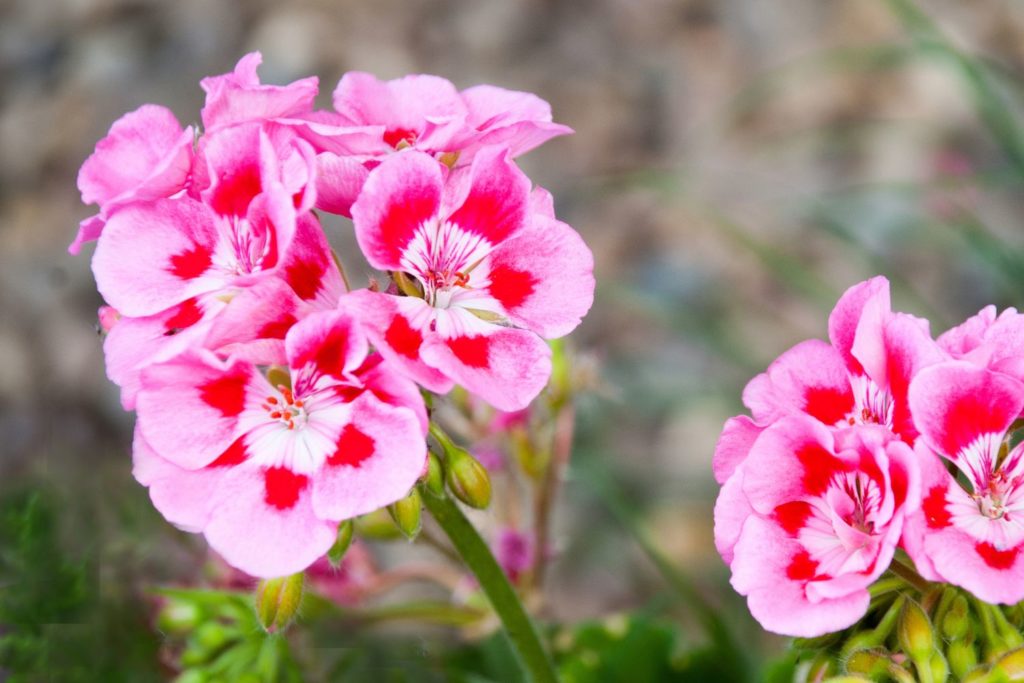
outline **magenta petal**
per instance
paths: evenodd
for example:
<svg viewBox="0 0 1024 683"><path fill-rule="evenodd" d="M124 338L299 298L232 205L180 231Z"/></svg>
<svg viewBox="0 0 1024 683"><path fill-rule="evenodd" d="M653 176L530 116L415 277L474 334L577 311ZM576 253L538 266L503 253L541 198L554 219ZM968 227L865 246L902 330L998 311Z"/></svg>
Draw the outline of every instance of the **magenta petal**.
<svg viewBox="0 0 1024 683"><path fill-rule="evenodd" d="M256 71L262 60L260 53L254 52L244 56L231 73L205 78L199 83L206 93L206 103L201 112L203 124L208 132L216 128L251 121L290 117L298 117L311 111L314 99L318 91L318 79L314 77L305 78L284 86L262 85Z"/></svg>
<svg viewBox="0 0 1024 683"><path fill-rule="evenodd" d="M79 225L79 229L73 242L68 248L68 252L73 255L77 255L85 243L98 239L106 222L97 215L82 220Z"/></svg>
<svg viewBox="0 0 1024 683"><path fill-rule="evenodd" d="M991 305L986 307L960 325L949 330L938 337L937 342L940 347L957 357L965 356L983 344L987 331L996 320L996 307Z"/></svg>
<svg viewBox="0 0 1024 683"><path fill-rule="evenodd" d="M511 239L501 243L490 255L487 261L487 292L500 303L511 320L518 325L534 331L548 339L561 337L575 329L592 305L594 288L593 256L579 235L567 224L535 214L531 225Z"/></svg>
<svg viewBox="0 0 1024 683"><path fill-rule="evenodd" d="M743 491L743 470L739 467L723 484L714 507L714 539L716 548L727 565L731 565L734 556L733 549L740 536L744 524L754 513Z"/></svg>
<svg viewBox="0 0 1024 683"><path fill-rule="evenodd" d="M365 394L352 403L350 422L342 429L337 452L331 456L316 477L313 487L313 507L318 517L332 519L346 519L373 511L405 497L421 475L426 461L426 443L418 420L411 410L384 404L373 395Z"/></svg>
<svg viewBox="0 0 1024 683"><path fill-rule="evenodd" d="M716 481L723 486L729 480L736 469L746 458L752 445L759 435L763 432L764 428L746 416L742 415L730 418L726 422L716 445L712 463L713 470Z"/></svg>
<svg viewBox="0 0 1024 683"><path fill-rule="evenodd" d="M441 199L443 165L427 155L412 151L406 151L389 157L370 173L357 200L352 207L352 215L357 239L364 254L372 266L385 270L404 270L402 258L405 248L414 238L424 223L437 218Z"/></svg>
<svg viewBox="0 0 1024 683"><path fill-rule="evenodd" d="M850 370L856 374L863 369L854 354L854 345L859 335L862 346L872 340L880 339L881 312L890 310L889 282L884 277L878 276L853 286L846 291L837 303L829 318L829 337L836 350L840 353ZM873 335L865 326L877 328L878 333ZM861 320L866 314L867 318L862 325ZM866 348L863 353L870 355Z"/></svg>
<svg viewBox="0 0 1024 683"><path fill-rule="evenodd" d="M1004 375L980 368L966 361L950 361L925 368L916 375L910 385L908 401L917 426L923 438L938 452L951 459L957 459L962 450L973 444L982 436L993 435L1000 439L1024 407L1024 384Z"/></svg>
<svg viewBox="0 0 1024 683"><path fill-rule="evenodd" d="M447 221L462 228L465 232L481 236L494 246L513 236L527 225L531 186L529 180L510 158L507 150L500 148L488 148L475 157L470 168L457 174L461 178L455 178L448 185L444 202L446 211L451 211Z"/></svg>
<svg viewBox="0 0 1024 683"><path fill-rule="evenodd" d="M323 153L317 156L317 209L346 216L351 216L351 209L369 175L365 163L353 157L327 153Z"/></svg>
<svg viewBox="0 0 1024 683"><path fill-rule="evenodd" d="M286 336L285 345L294 384L293 388L297 394L305 393L300 386L307 381L311 387L320 376L329 376L341 381L349 381L351 375L362 363L368 352L368 344L354 317L339 311L326 311L312 314L293 327Z"/></svg>

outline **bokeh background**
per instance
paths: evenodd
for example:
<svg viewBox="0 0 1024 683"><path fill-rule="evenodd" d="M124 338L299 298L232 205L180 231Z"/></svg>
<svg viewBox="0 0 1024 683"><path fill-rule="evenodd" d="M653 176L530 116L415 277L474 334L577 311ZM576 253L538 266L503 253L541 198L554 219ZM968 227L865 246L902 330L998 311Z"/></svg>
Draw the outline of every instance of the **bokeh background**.
<svg viewBox="0 0 1024 683"><path fill-rule="evenodd" d="M575 462L555 519L560 557L552 569L550 618L567 622L639 608L666 593L666 580L636 540L645 534L748 643L757 660L782 652L783 642L760 634L731 590L712 543L711 509L717 490L710 473L711 453L723 420L743 410L738 397L746 381L797 340L825 336L827 313L844 288L877 273L891 278L896 308L930 318L936 334L988 303L1012 307L1024 300L1024 90L1024 4L1010 0L929 0L914 4L876 0L306 0L295 2L207 0L3 0L0 4L0 498L23 502L32 492L48 506L40 522L54 546L16 545L26 532L16 516L0 517L0 553L9 572L0 589L9 609L70 624L51 628L88 631L97 661L113 656L140 681L160 642L147 626L144 587L182 580L202 553L201 542L165 525L130 476L131 416L120 411L116 388L105 380L88 248L77 258L65 253L80 220L90 214L75 190L76 170L115 119L147 101L168 105L185 124L199 119L201 76L228 71L246 51L262 50L265 83L319 74L323 106L343 71L366 70L386 79L413 72L439 73L464 88L482 82L535 92L552 103L556 119L577 130L522 159L528 174L553 192L560 216L581 232L595 253L598 286L594 309L572 339L601 379L580 405ZM61 582L66 563L87 568L82 589L100 601L88 615L37 600ZM345 220L327 226L357 283L371 274L358 258ZM686 639L706 638L678 604ZM614 494L592 484L603 477L615 481Z"/></svg>

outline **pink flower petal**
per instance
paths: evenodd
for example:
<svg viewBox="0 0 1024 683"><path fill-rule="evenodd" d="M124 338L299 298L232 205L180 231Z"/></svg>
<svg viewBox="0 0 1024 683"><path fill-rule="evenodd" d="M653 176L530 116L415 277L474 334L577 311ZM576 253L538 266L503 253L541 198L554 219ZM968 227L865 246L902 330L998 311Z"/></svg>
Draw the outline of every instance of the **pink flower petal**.
<svg viewBox="0 0 1024 683"><path fill-rule="evenodd" d="M882 313L890 310L889 282L883 277L879 276L850 287L838 301L829 319L829 337L833 345L843 358L852 373L861 375L864 370L856 356L862 354L868 363L877 353L877 345L881 338L880 327L883 322ZM854 353L858 337L861 341L858 347L859 354ZM871 344L876 344L876 349L872 350Z"/></svg>
<svg viewBox="0 0 1024 683"><path fill-rule="evenodd" d="M284 341L294 384L293 388L297 394L303 393L300 387L307 381L310 387L322 376L329 376L340 381L348 381L351 375L363 361L368 352L368 344L354 317L338 311L317 312L305 318L301 324L292 328Z"/></svg>
<svg viewBox="0 0 1024 683"><path fill-rule="evenodd" d="M285 86L265 85L261 83L256 71L262 60L259 51L244 55L231 73L205 78L199 83L206 93L206 103L201 112L203 124L208 133L217 128L249 121L301 116L311 111L314 99L318 91L318 79L314 77L304 78Z"/></svg>
<svg viewBox="0 0 1024 683"><path fill-rule="evenodd" d="M498 245L486 262L488 273L487 292L500 303L511 320L518 325L532 330L548 339L561 337L575 329L592 305L594 286L592 254L578 234L567 224L534 214L531 225L513 238Z"/></svg>
<svg viewBox="0 0 1024 683"><path fill-rule="evenodd" d="M764 428L746 416L742 415L727 419L715 448L712 465L715 478L718 483L724 486L738 466L746 459L752 445L759 435L763 432Z"/></svg>
<svg viewBox="0 0 1024 683"><path fill-rule="evenodd" d="M350 217L352 205L358 197L369 175L369 171L364 162L350 156L345 156L329 153L322 153L317 156L317 209Z"/></svg>
<svg viewBox="0 0 1024 683"><path fill-rule="evenodd" d="M500 148L488 148L475 157L469 169L458 173L446 187L444 202L448 222L459 227L465 232L483 237L492 245L496 245L510 238L527 225L531 186L529 180L510 158L507 150Z"/></svg>

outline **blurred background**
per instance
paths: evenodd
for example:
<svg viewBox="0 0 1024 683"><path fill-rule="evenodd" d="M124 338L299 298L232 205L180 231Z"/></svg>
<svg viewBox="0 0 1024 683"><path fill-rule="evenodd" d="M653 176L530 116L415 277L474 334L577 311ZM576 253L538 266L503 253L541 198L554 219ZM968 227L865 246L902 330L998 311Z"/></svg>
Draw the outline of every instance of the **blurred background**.
<svg viewBox="0 0 1024 683"><path fill-rule="evenodd" d="M263 51L263 82L281 83L318 74L323 107L343 71L366 70L386 79L417 72L441 74L463 88L483 82L538 93L577 135L555 140L521 160L528 175L553 192L559 215L581 232L595 253L598 288L594 307L572 342L600 378L596 391L580 399L574 465L555 516L557 558L550 574L548 618L566 623L641 608L672 592L640 541L649 537L761 661L783 652L784 642L761 635L732 591L712 542L711 510L717 491L709 466L718 431L726 418L743 410L738 397L745 382L796 341L825 335L828 311L845 288L876 273L890 277L896 308L930 318L936 334L989 303L1015 307L1024 297L1024 4L1010 0L669 0L311 0L284 2L212 0L1 0L0 5L0 501L1 633L21 616L89 643L104 680L160 680L158 636L149 627L146 586L188 582L203 551L200 539L177 532L161 520L129 473L132 416L121 412L115 387L105 379L89 246L76 258L65 253L81 219L92 213L75 190L76 171L115 119L147 101L167 105L184 124L197 121L203 98L199 78L228 71L246 51ZM346 220L326 224L356 283L372 274L360 260ZM671 607L686 640L705 640L684 599ZM38 508L30 540L22 511L30 498ZM614 492L593 484L612 479Z"/></svg>

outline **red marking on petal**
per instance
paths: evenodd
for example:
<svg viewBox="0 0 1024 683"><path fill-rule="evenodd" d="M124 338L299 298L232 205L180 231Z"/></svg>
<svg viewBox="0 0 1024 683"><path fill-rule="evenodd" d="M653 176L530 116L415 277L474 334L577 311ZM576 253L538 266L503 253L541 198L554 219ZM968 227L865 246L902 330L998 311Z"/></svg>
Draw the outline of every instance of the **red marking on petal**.
<svg viewBox="0 0 1024 683"><path fill-rule="evenodd" d="M520 306L533 293L536 280L531 274L525 271L516 270L505 265L499 265L491 271L489 291L507 310Z"/></svg>
<svg viewBox="0 0 1024 683"><path fill-rule="evenodd" d="M411 188L399 197L394 197L392 202L388 207L388 212L380 219L378 239L381 244L389 245L394 258L400 258L403 250L422 223L435 216L438 203L437 197L430 192L431 188ZM414 192L420 190L419 196Z"/></svg>
<svg viewBox="0 0 1024 683"><path fill-rule="evenodd" d="M1018 554L1020 546L1001 551L996 548L991 543L985 542L976 544L975 548L981 558L991 567L998 570L1006 570L1012 567Z"/></svg>
<svg viewBox="0 0 1024 683"><path fill-rule="evenodd" d="M815 578L818 565L816 561L812 559L806 550L802 550L793 557L786 570L786 576L790 579L796 581L806 581Z"/></svg>
<svg viewBox="0 0 1024 683"><path fill-rule="evenodd" d="M940 485L932 488L924 498L922 502L922 508L928 527L934 529L940 529L950 526L951 522L951 515L946 506L946 487Z"/></svg>
<svg viewBox="0 0 1024 683"><path fill-rule="evenodd" d="M394 148L396 148L404 141L411 145L415 143L418 135L415 131L402 128L395 128L385 131L383 138L385 143Z"/></svg>
<svg viewBox="0 0 1024 683"><path fill-rule="evenodd" d="M297 474L283 467L274 467L266 470L264 474L265 492L265 502L269 505L282 510L294 507L302 491L308 484L309 479L305 475Z"/></svg>
<svg viewBox="0 0 1024 683"><path fill-rule="evenodd" d="M203 274L210 266L212 262L212 251L203 245L195 244L192 249L171 256L170 261L171 265L169 271L174 275L183 280L193 279Z"/></svg>
<svg viewBox="0 0 1024 683"><path fill-rule="evenodd" d="M187 300L181 304L173 315L164 322L164 326L168 335L176 334L178 332L197 323L203 316L203 311L197 304L196 299L192 298Z"/></svg>
<svg viewBox="0 0 1024 683"><path fill-rule="evenodd" d="M830 387L808 387L804 397L805 402L804 411L827 425L833 425L845 418L854 409L854 400L850 389L843 390Z"/></svg>
<svg viewBox="0 0 1024 683"><path fill-rule="evenodd" d="M258 338L275 339L284 339L288 330L298 321L292 313L288 313L278 320L267 323L262 327L258 333Z"/></svg>
<svg viewBox="0 0 1024 683"><path fill-rule="evenodd" d="M227 467L240 464L246 460L248 456L244 442L244 437L239 437L216 459L206 467Z"/></svg>
<svg viewBox="0 0 1024 683"><path fill-rule="evenodd" d="M945 417L945 422L940 444L946 455L956 456L962 448L968 445L982 434L1002 434L1012 416L1007 416L1006 407L1002 405L993 405L992 398L970 394L959 396Z"/></svg>
<svg viewBox="0 0 1024 683"><path fill-rule="evenodd" d="M205 403L218 410L224 417L234 417L241 413L244 407L247 375L238 373L217 378L200 387L200 397Z"/></svg>
<svg viewBox="0 0 1024 683"><path fill-rule="evenodd" d="M297 261L289 265L285 270L285 280L302 300L311 300L315 297L321 286L321 280L327 268L326 262L321 259L314 260Z"/></svg>
<svg viewBox="0 0 1024 683"><path fill-rule="evenodd" d="M452 339L447 342L454 355L463 363L469 367L484 368L489 367L489 351L490 339L485 336L477 336L473 337L459 337Z"/></svg>
<svg viewBox="0 0 1024 683"><path fill-rule="evenodd" d="M423 341L423 336L419 331L411 327L405 317L397 314L384 334L385 342L399 354L411 359L416 359L419 355L419 350Z"/></svg>
<svg viewBox="0 0 1024 683"><path fill-rule="evenodd" d="M335 453L328 458L327 464L334 466L346 465L353 467L358 467L374 453L375 443L374 439L367 435L352 424L346 424L339 437Z"/></svg>
<svg viewBox="0 0 1024 683"><path fill-rule="evenodd" d="M218 214L244 216L253 198L263 190L258 166L254 164L245 167L233 175L221 177L218 184L215 195L212 197L211 206Z"/></svg>
<svg viewBox="0 0 1024 683"><path fill-rule="evenodd" d="M803 484L808 493L812 495L820 495L825 492L836 473L846 471L846 465L820 445L816 443L805 444L795 455L804 468Z"/></svg>
<svg viewBox="0 0 1024 683"><path fill-rule="evenodd" d="M345 327L335 327L330 329L327 335L314 346L299 354L292 362L292 366L297 369L301 368L307 365L313 365L320 373L340 378L344 370L344 365L345 358L344 349L348 346L347 331ZM291 395L286 393L286 399L290 404L293 400Z"/></svg>
<svg viewBox="0 0 1024 683"><path fill-rule="evenodd" d="M807 519L812 515L812 508L810 504L803 501L792 501L777 506L774 511L774 517L781 527L790 535L794 535L805 526Z"/></svg>

